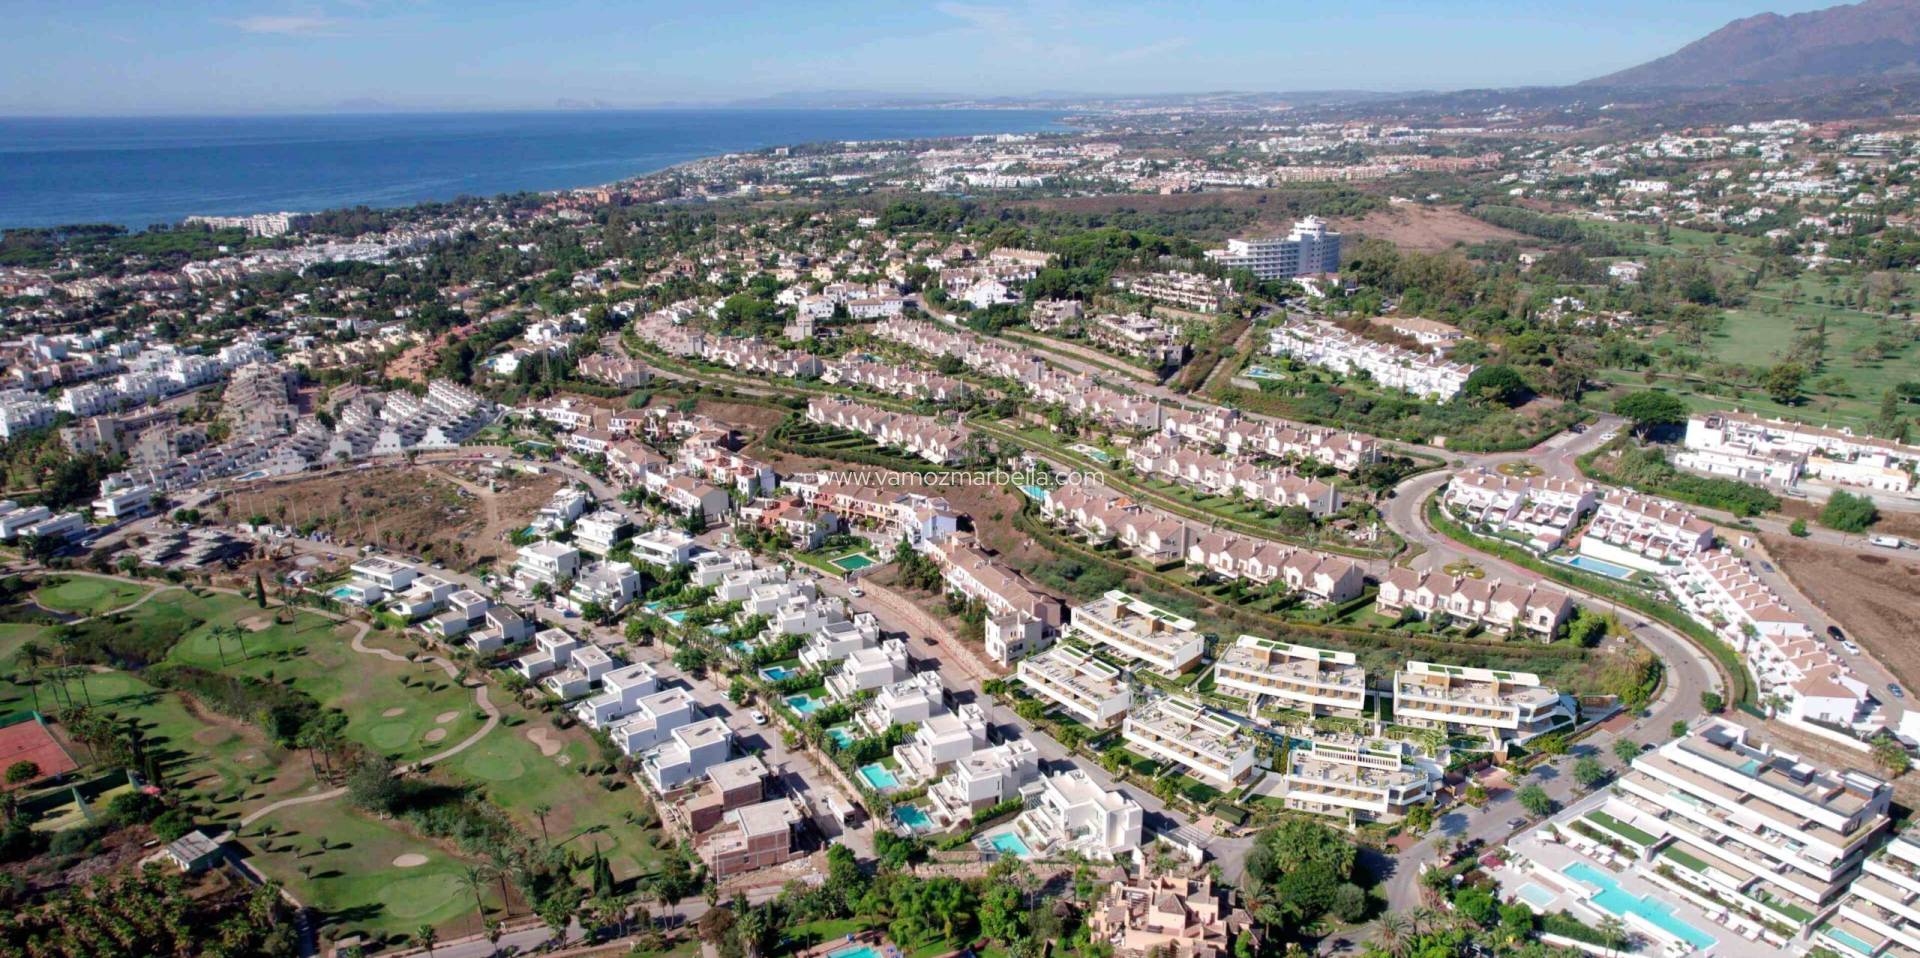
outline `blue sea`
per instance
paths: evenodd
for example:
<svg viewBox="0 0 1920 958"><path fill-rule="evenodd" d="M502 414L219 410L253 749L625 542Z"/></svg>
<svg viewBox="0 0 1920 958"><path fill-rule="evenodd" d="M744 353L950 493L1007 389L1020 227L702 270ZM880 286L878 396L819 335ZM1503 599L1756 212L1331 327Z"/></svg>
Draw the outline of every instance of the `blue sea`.
<svg viewBox="0 0 1920 958"><path fill-rule="evenodd" d="M311 211L360 205L388 207L461 196L594 186L719 153L809 142L1032 132L1063 129L1055 112L1009 110L656 110L625 111L183 118L0 118L0 228L112 222L138 229L195 215L233 215L284 210Z"/></svg>

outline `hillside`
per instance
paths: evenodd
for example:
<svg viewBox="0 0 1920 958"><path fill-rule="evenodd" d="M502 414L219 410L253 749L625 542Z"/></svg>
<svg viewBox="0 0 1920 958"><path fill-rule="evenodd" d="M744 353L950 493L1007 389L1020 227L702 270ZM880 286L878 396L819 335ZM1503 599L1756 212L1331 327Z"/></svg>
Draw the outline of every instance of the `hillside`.
<svg viewBox="0 0 1920 958"><path fill-rule="evenodd" d="M1730 84L1767 84L1801 80L1863 78L1920 74L1920 0L1867 0L1789 16L1767 13L1737 20L1667 56L1583 83L1591 87L1709 87Z"/></svg>

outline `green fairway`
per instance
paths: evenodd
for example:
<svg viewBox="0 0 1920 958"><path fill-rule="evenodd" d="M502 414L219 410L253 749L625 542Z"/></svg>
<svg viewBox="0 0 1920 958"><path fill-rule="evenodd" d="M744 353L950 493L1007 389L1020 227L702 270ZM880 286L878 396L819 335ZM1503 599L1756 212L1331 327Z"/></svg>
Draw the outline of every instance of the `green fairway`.
<svg viewBox="0 0 1920 958"><path fill-rule="evenodd" d="M43 607L54 611L86 616L96 615L131 604L152 591L148 586L87 575L67 574L48 578L34 593L35 601Z"/></svg>

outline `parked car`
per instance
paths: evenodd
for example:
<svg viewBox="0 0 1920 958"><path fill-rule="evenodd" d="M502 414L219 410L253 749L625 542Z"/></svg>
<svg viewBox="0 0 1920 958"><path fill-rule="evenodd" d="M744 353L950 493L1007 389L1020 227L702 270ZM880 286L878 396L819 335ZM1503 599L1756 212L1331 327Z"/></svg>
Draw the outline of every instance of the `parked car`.
<svg viewBox="0 0 1920 958"><path fill-rule="evenodd" d="M1769 562L1762 560L1760 564L1764 571L1768 573L1774 573L1776 570L1774 566Z"/></svg>
<svg viewBox="0 0 1920 958"><path fill-rule="evenodd" d="M1904 698L1904 689L1897 683L1889 683L1888 688L1889 693L1895 698Z"/></svg>
<svg viewBox="0 0 1920 958"><path fill-rule="evenodd" d="M1850 654L1857 655L1861 654L1861 648L1850 640L1841 642L1842 647Z"/></svg>
<svg viewBox="0 0 1920 958"><path fill-rule="evenodd" d="M1896 536L1886 535L1872 535L1868 540L1870 544L1878 547L1892 549L1901 549L1905 545L1904 540Z"/></svg>
<svg viewBox="0 0 1920 958"><path fill-rule="evenodd" d="M1826 629L1828 636L1835 641L1845 641L1845 635L1837 626L1829 625Z"/></svg>
<svg viewBox="0 0 1920 958"><path fill-rule="evenodd" d="M849 596L856 598L864 597L865 594L863 589L857 586L849 588L848 592Z"/></svg>
<svg viewBox="0 0 1920 958"><path fill-rule="evenodd" d="M750 713L751 720L757 725L766 725L768 721L767 716L761 711L755 710Z"/></svg>

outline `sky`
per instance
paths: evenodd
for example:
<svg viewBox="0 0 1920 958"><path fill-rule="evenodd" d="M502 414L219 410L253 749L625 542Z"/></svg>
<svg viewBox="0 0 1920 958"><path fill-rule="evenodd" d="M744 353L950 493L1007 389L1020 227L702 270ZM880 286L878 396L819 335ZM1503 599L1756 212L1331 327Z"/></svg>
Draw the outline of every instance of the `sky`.
<svg viewBox="0 0 1920 958"><path fill-rule="evenodd" d="M1795 13L1831 5L1833 0L1195 0L1143 4L1120 0L678 0L47 0L0 0L0 115L230 114L354 110L550 109L570 101L618 106L711 105L799 90L986 96L1062 93L1130 94L1355 89L1390 91L1561 84L1597 76L1668 53L1734 19L1765 11Z"/></svg>

